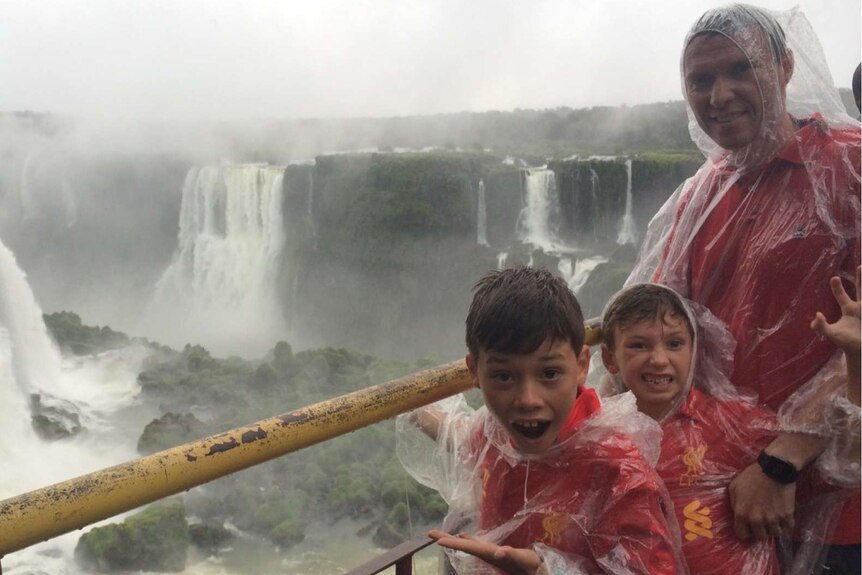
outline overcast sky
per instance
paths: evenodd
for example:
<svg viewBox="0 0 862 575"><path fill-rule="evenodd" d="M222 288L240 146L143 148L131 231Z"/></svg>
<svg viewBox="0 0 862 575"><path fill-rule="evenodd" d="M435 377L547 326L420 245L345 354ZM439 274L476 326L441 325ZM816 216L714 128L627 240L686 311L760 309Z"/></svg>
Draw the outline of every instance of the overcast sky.
<svg viewBox="0 0 862 575"><path fill-rule="evenodd" d="M383 116L549 107L633 104L680 99L678 68L680 46L689 27L705 9L725 3L700 0L537 0L525 1L455 0L270 0L2 0L0 15L0 110L29 110L89 117L221 119ZM837 85L847 87L860 57L860 0L760 0L759 6L783 10L799 4L818 34Z"/></svg>

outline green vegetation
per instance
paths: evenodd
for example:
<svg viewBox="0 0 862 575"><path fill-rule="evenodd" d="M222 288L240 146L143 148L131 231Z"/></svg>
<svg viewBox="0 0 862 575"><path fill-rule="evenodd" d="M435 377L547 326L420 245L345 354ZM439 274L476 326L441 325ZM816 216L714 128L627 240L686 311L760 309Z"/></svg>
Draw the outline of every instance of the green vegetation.
<svg viewBox="0 0 862 575"><path fill-rule="evenodd" d="M81 318L75 313L68 311L63 311L55 313L43 315L46 326L53 337L60 344L61 348L78 355L90 354L107 349L114 349L128 345L131 340L127 335L113 330L108 327L88 326L82 325Z"/></svg>
<svg viewBox="0 0 862 575"><path fill-rule="evenodd" d="M80 538L75 550L76 561L86 570L98 572L133 571L179 572L184 569L189 542L188 527L182 502L172 501L167 503L155 505L126 519L123 523L94 528Z"/></svg>

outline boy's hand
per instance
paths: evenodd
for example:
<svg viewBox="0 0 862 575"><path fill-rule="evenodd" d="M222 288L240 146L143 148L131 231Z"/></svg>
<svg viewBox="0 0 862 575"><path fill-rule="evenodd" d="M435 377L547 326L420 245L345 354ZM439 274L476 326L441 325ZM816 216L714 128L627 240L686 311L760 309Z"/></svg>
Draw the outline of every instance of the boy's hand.
<svg viewBox="0 0 862 575"><path fill-rule="evenodd" d="M855 280L856 288L856 300L852 299L847 293L840 280L837 276L830 279L830 286L833 294L842 311L842 316L833 323L829 323L821 312L817 313L810 327L819 334L827 338L842 349L845 353L859 355L861 342L860 337L860 306L859 292L861 283L860 276L862 272L862 267L857 267Z"/></svg>
<svg viewBox="0 0 862 575"><path fill-rule="evenodd" d="M523 549L506 546L499 546L491 542L480 540L463 533L456 536L437 530L432 530L427 534L443 547L462 551L475 556L497 568L513 575L536 575L542 563L537 553L530 549Z"/></svg>

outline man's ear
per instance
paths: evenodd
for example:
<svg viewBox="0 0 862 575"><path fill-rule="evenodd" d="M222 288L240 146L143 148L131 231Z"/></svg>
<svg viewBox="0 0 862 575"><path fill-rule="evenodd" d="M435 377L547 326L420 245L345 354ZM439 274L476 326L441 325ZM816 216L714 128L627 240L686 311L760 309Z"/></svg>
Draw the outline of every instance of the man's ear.
<svg viewBox="0 0 862 575"><path fill-rule="evenodd" d="M781 63L783 74L783 86L787 85L792 77L795 67L795 60L793 52L787 49Z"/></svg>
<svg viewBox="0 0 862 575"><path fill-rule="evenodd" d="M468 353L465 358L465 361L469 371L473 379L473 384L475 387L479 388L478 376L476 360L473 358L472 354Z"/></svg>
<svg viewBox="0 0 862 575"><path fill-rule="evenodd" d="M614 374L619 373L619 369L616 363L614 355L604 342L601 346L602 361L609 373Z"/></svg>

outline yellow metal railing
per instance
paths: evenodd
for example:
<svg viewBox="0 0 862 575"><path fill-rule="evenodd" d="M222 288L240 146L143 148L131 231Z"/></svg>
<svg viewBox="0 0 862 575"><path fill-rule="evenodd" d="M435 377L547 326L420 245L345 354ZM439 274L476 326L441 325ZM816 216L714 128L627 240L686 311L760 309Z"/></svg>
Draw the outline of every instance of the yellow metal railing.
<svg viewBox="0 0 862 575"><path fill-rule="evenodd" d="M463 359L267 419L252 424L0 501L0 557L42 541L58 536L223 476L358 429L466 390L473 384ZM592 321L587 324L587 345L596 345L600 336L600 327Z"/></svg>

